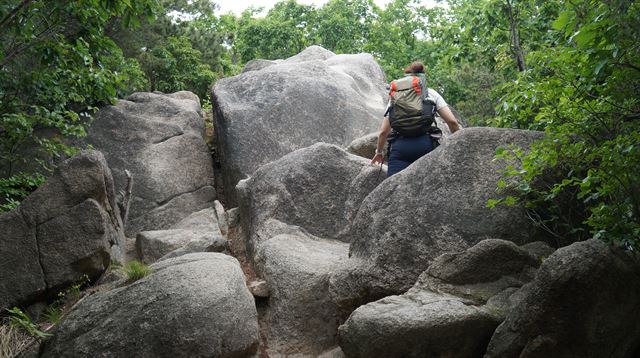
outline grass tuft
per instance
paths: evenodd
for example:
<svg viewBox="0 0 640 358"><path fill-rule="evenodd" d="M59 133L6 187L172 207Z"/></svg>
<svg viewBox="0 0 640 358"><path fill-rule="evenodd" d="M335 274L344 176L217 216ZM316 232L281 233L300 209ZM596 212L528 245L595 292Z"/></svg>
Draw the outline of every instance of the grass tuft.
<svg viewBox="0 0 640 358"><path fill-rule="evenodd" d="M34 338L30 336L19 328L7 322L0 322L0 357L16 357L34 342Z"/></svg>
<svg viewBox="0 0 640 358"><path fill-rule="evenodd" d="M152 269L147 265L139 261L134 260L129 262L122 267L121 271L126 277L128 282L134 282L142 278L147 276L152 273Z"/></svg>

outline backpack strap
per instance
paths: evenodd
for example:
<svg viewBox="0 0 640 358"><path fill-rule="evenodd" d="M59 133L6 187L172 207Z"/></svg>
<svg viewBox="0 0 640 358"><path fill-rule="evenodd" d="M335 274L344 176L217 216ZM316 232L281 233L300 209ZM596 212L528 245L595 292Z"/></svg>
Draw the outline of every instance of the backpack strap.
<svg viewBox="0 0 640 358"><path fill-rule="evenodd" d="M415 92L419 94L423 94L422 88L421 86L419 77L415 76L413 76L412 79L412 87L413 87ZM424 94L423 97L424 99Z"/></svg>

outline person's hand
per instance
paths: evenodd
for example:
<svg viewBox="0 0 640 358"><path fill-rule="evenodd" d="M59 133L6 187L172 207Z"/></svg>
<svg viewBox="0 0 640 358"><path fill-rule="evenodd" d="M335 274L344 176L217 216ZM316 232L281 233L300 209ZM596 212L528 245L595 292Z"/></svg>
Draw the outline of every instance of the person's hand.
<svg viewBox="0 0 640 358"><path fill-rule="evenodd" d="M384 157L382 153L376 153L372 159L371 162L372 165L381 164L383 161Z"/></svg>

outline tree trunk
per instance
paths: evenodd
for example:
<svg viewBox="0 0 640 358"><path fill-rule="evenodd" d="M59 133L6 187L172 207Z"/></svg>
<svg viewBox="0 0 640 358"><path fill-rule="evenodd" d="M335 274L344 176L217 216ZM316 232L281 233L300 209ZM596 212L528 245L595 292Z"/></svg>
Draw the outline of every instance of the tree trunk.
<svg viewBox="0 0 640 358"><path fill-rule="evenodd" d="M524 53L520 44L520 39L519 32L517 24L517 20L514 14L512 0L506 0L507 7L506 9L508 14L510 31L511 35L510 44L511 51L515 58L517 63L518 70L522 72L526 70L526 65L524 55Z"/></svg>

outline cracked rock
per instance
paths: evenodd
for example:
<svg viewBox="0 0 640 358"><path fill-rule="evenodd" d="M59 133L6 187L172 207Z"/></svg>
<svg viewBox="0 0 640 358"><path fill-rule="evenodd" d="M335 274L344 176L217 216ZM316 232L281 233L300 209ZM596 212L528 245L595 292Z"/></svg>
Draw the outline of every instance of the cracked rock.
<svg viewBox="0 0 640 358"><path fill-rule="evenodd" d="M54 294L59 290L77 282L86 274L90 280L97 279L106 269L112 259L122 260L125 238L117 206L111 173L102 154L95 151L84 151L61 164L47 182L26 198L19 207L0 216L0 273L0 308L18 304L26 304Z"/></svg>
<svg viewBox="0 0 640 358"><path fill-rule="evenodd" d="M180 92L169 95L158 93L136 93L112 106L106 106L100 109L93 124L88 130L86 143L103 152L113 174L116 188L123 189L126 185L125 170L130 170L133 178L133 187L130 207L125 230L128 237L135 237L139 231L167 229L192 213L211 206L216 196L213 184L214 176L212 159L204 139L204 123L198 98L190 92Z"/></svg>

